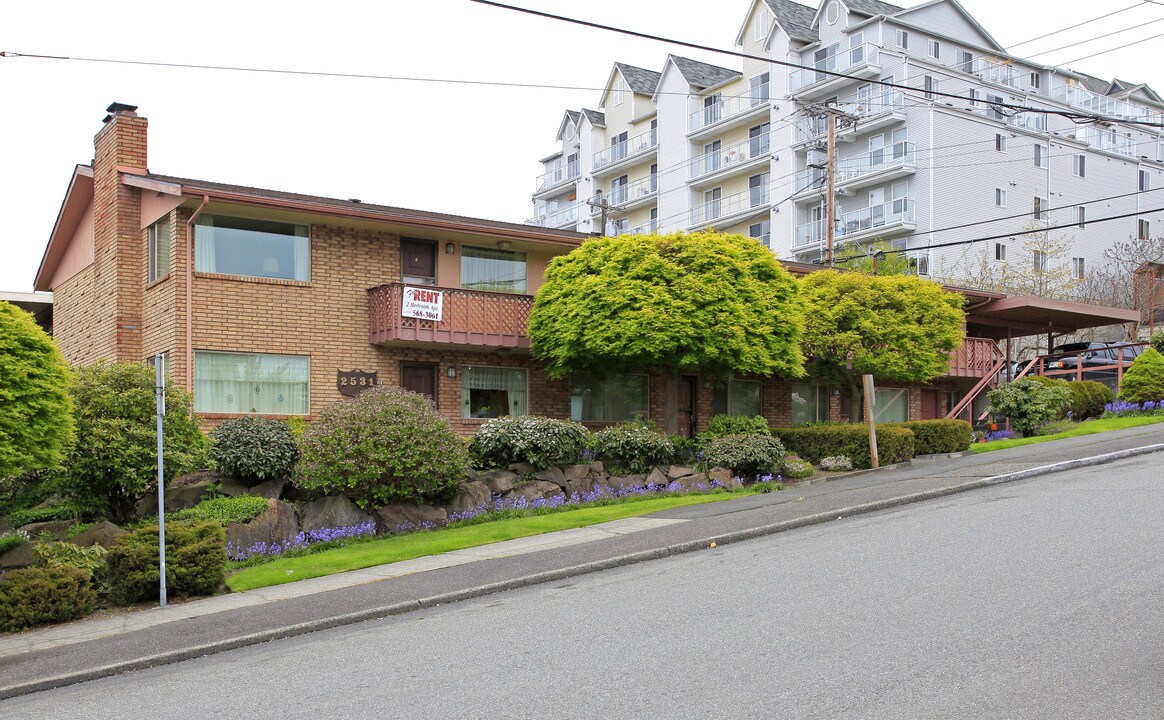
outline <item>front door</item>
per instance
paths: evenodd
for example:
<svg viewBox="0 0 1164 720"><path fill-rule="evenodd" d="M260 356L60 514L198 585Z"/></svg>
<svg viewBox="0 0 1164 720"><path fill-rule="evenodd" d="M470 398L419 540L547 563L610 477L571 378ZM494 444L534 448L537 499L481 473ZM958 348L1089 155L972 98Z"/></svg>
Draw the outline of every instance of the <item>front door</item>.
<svg viewBox="0 0 1164 720"><path fill-rule="evenodd" d="M920 394L921 409L921 420L933 420L939 418L939 396L937 390L922 390Z"/></svg>
<svg viewBox="0 0 1164 720"><path fill-rule="evenodd" d="M678 434L684 437L693 437L695 433L694 429L696 400L697 378L690 376L681 376L679 382L677 407L678 413Z"/></svg>
<svg viewBox="0 0 1164 720"><path fill-rule="evenodd" d="M401 267L402 281L407 284L414 285L436 285L436 243L431 241L408 238L401 238Z"/></svg>
<svg viewBox="0 0 1164 720"><path fill-rule="evenodd" d="M435 405L437 397L437 380L438 366L434 364L420 363L406 363L401 366L401 386L406 390L427 396Z"/></svg>

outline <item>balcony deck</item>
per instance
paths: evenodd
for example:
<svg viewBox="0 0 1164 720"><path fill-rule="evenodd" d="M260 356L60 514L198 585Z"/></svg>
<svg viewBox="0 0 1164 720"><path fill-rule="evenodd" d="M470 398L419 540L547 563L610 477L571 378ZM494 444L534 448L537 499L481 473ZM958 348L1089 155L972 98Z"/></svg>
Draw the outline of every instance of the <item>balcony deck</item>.
<svg viewBox="0 0 1164 720"><path fill-rule="evenodd" d="M997 341L985 338L966 337L962 346L952 352L950 366L944 377L957 377L980 378L988 376L995 365L1003 356Z"/></svg>
<svg viewBox="0 0 1164 720"><path fill-rule="evenodd" d="M528 350L530 343L528 335L528 321L534 298L530 295L468 290L459 288L425 287L443 293L442 319L438 321L402 316L404 283L392 282L368 289L370 343L435 344Z"/></svg>

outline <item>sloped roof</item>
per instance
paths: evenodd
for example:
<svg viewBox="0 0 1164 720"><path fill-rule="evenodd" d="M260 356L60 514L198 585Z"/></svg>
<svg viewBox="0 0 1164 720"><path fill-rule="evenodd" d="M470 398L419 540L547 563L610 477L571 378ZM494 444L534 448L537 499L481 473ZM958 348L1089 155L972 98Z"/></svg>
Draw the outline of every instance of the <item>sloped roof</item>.
<svg viewBox="0 0 1164 720"><path fill-rule="evenodd" d="M1106 95L1111 89L1111 82L1092 76L1081 73L1076 73L1086 89L1092 92Z"/></svg>
<svg viewBox="0 0 1164 720"><path fill-rule="evenodd" d="M627 82L633 93L650 95L654 93L661 74L657 72L622 63L616 62L615 66Z"/></svg>
<svg viewBox="0 0 1164 720"><path fill-rule="evenodd" d="M904 9L903 8L878 0L843 0L846 6L853 12L870 16L881 15L892 15Z"/></svg>
<svg viewBox="0 0 1164 720"><path fill-rule="evenodd" d="M734 78L742 76L741 72L670 54L669 59L674 63L688 83L692 86L700 89L717 86Z"/></svg>
<svg viewBox="0 0 1164 720"><path fill-rule="evenodd" d="M777 23L784 29L791 39L807 42L816 42L819 38L818 34L812 26L816 10L811 7L787 0L765 0L766 4L772 11Z"/></svg>
<svg viewBox="0 0 1164 720"><path fill-rule="evenodd" d="M605 127L605 116L603 112L586 109L582 109L581 113L588 119L591 124L597 127Z"/></svg>

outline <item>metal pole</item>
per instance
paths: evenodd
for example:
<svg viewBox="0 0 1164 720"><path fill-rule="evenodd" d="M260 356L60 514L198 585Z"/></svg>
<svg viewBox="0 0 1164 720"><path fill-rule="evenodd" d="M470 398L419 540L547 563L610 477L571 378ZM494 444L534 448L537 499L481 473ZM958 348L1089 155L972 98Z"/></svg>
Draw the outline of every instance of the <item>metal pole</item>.
<svg viewBox="0 0 1164 720"><path fill-rule="evenodd" d="M160 582L159 591L160 605L164 608L167 604L165 535L164 471L163 421L165 414L165 377L164 354L157 354L154 359L155 369L155 381L157 454L157 482L158 504L159 546L159 560Z"/></svg>
<svg viewBox="0 0 1164 720"><path fill-rule="evenodd" d="M835 217L835 160L836 122L835 109L829 106L827 118L828 137L827 150L827 180L826 200L827 204L825 266L830 268L834 267Z"/></svg>

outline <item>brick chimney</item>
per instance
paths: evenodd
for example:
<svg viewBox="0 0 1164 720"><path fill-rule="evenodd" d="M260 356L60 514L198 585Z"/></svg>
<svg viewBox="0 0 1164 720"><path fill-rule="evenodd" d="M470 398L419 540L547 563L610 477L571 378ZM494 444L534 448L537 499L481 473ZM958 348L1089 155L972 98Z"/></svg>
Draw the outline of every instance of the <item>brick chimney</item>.
<svg viewBox="0 0 1164 720"><path fill-rule="evenodd" d="M94 240L94 308L92 340L96 357L112 357L120 361L140 362L144 359L141 355L141 300L146 278L144 235L140 225L140 190L122 184L121 173L145 174L147 166L147 119L136 114L136 106L114 103L108 107L103 127L95 137L93 205Z"/></svg>

